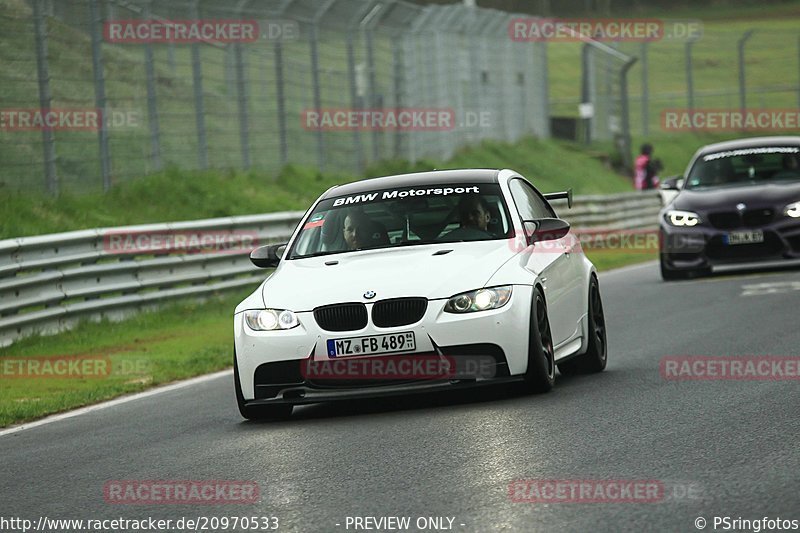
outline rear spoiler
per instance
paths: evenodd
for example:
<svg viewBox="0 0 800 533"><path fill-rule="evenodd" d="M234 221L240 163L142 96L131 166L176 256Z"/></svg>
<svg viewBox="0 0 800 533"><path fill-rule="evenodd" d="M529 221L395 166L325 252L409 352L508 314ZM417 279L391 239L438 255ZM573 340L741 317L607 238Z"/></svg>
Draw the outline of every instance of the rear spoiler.
<svg viewBox="0 0 800 533"><path fill-rule="evenodd" d="M542 196L549 201L553 200L566 199L568 204L568 207L571 208L573 204L573 191L571 187L567 190L562 192L547 193Z"/></svg>

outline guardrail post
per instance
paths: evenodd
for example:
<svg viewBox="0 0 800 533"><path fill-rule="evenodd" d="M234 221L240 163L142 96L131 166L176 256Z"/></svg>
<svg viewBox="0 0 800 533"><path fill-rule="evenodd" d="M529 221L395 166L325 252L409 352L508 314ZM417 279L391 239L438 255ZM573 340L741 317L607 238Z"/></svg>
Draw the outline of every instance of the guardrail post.
<svg viewBox="0 0 800 533"><path fill-rule="evenodd" d="M159 133L159 122L157 106L157 97L155 83L154 62L152 46L150 42L146 42L144 47L146 82L148 117L151 141L151 158L154 169L159 172L162 168ZM151 6L152 0L147 0L144 5L144 18L148 21L151 17Z"/></svg>
<svg viewBox="0 0 800 533"><path fill-rule="evenodd" d="M47 29L47 23L43 13L43 0L34 0L33 4L37 65L37 72L40 108L43 114L50 110L52 98L50 86L50 78L48 60ZM56 169L56 158L54 133L52 129L42 128L43 159L45 179L45 189L51 195L56 197L59 193L59 186Z"/></svg>
<svg viewBox="0 0 800 533"><path fill-rule="evenodd" d="M102 182L104 191L108 191L111 186L111 173L109 143L106 116L107 99L106 99L103 61L101 48L102 36L101 27L102 17L97 5L97 0L89 0L89 9L91 40L92 59L96 108L100 114L98 128L98 140Z"/></svg>
<svg viewBox="0 0 800 533"><path fill-rule="evenodd" d="M202 65L200 57L200 47L199 43L195 42L191 46L191 54L193 85L195 116L198 145L198 163L200 168L204 170L208 168L208 148L206 135L205 116L203 89ZM191 1L191 17L195 20L199 19L198 0Z"/></svg>
<svg viewBox="0 0 800 533"><path fill-rule="evenodd" d="M745 65L745 45L754 32L754 30L752 29L745 32L741 38L737 41L738 57L739 79L740 109L743 113L746 108L746 88Z"/></svg>

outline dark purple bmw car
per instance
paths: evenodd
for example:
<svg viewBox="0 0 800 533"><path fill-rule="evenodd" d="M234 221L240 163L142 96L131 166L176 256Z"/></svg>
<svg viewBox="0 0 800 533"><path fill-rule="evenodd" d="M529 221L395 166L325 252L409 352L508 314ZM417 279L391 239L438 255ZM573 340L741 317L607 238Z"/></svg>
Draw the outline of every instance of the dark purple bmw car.
<svg viewBox="0 0 800 533"><path fill-rule="evenodd" d="M715 266L785 259L800 259L800 136L754 138L717 143L703 147L694 155L684 177L665 181L663 188L680 190L678 194L660 213L661 248L660 265L663 280L671 280L710 273Z"/></svg>

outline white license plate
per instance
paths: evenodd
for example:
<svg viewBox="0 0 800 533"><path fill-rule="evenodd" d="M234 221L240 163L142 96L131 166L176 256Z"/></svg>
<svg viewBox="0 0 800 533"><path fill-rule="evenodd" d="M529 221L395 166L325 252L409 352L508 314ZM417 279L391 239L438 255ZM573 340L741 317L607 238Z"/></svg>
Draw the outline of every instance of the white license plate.
<svg viewBox="0 0 800 533"><path fill-rule="evenodd" d="M760 243L764 242L764 235L762 230L751 231L731 232L725 236L725 243L729 245L752 244Z"/></svg>
<svg viewBox="0 0 800 533"><path fill-rule="evenodd" d="M327 340L327 352L329 357L358 356L392 353L409 352L416 350L415 337L413 332L402 332L402 333Z"/></svg>

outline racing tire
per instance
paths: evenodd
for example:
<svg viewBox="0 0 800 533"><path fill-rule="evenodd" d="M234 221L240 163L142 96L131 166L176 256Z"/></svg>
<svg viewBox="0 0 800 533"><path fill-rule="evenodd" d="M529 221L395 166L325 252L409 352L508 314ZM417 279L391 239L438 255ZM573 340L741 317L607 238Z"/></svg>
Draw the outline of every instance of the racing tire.
<svg viewBox="0 0 800 533"><path fill-rule="evenodd" d="M269 405L263 406L247 406L244 399L240 383L237 359L234 351L234 381L236 398L239 411L242 417L249 420L282 420L286 419L291 415L293 408L292 404Z"/></svg>
<svg viewBox="0 0 800 533"><path fill-rule="evenodd" d="M589 286L588 315L588 346L585 353L558 365L559 372L563 375L573 375L595 373L603 371L607 364L607 339L605 318L597 279L592 275Z"/></svg>
<svg viewBox="0 0 800 533"><path fill-rule="evenodd" d="M555 375L554 349L545 299L541 291L537 286L534 290L530 320L528 348L528 364L524 379L528 389L534 393L542 393L550 391L554 385Z"/></svg>

